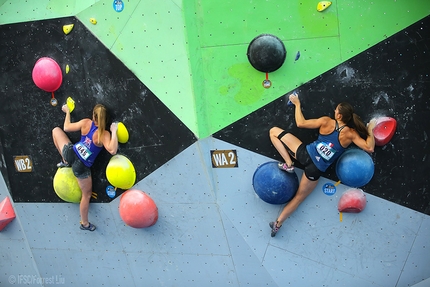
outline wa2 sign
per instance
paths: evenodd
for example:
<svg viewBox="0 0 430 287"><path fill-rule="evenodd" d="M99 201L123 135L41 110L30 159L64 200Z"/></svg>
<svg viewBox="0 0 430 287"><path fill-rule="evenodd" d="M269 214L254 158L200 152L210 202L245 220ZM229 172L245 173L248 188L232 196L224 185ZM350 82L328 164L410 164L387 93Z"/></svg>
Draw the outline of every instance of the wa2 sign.
<svg viewBox="0 0 430 287"><path fill-rule="evenodd" d="M212 150L210 151L211 155L212 167L215 168L227 168L238 167L237 153L236 150Z"/></svg>

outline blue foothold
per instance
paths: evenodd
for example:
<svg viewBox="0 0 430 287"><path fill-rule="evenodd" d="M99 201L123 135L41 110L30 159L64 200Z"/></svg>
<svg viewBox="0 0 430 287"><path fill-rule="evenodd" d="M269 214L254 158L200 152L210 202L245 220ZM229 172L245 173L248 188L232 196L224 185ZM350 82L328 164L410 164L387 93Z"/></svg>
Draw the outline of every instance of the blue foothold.
<svg viewBox="0 0 430 287"><path fill-rule="evenodd" d="M114 198L116 195L116 191L114 187L109 185L109 186L106 187L106 191L107 195L111 198Z"/></svg>

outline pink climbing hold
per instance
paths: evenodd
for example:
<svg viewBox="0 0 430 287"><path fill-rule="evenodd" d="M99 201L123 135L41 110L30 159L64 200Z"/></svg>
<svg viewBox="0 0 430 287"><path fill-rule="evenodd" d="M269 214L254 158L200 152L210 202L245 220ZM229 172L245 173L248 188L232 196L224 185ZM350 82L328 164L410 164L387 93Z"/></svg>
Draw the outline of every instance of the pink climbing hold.
<svg viewBox="0 0 430 287"><path fill-rule="evenodd" d="M397 123L395 119L390 117L382 117L377 119L376 125L373 130L373 132L375 140L375 145L378 146L383 146L387 144L392 138L396 130Z"/></svg>
<svg viewBox="0 0 430 287"><path fill-rule="evenodd" d="M348 190L340 197L338 204L338 208L339 212L352 213L358 213L362 211L366 206L366 198L365 194L362 189L353 188Z"/></svg>
<svg viewBox="0 0 430 287"><path fill-rule="evenodd" d="M4 229L16 216L12 205L8 196L0 203L0 231Z"/></svg>
<svg viewBox="0 0 430 287"><path fill-rule="evenodd" d="M62 82L62 72L60 67L56 61L48 57L42 57L36 62L32 72L32 76L33 80L37 87L47 92L54 92L61 86Z"/></svg>
<svg viewBox="0 0 430 287"><path fill-rule="evenodd" d="M119 212L120 216L125 223L129 226L136 228L142 228L149 227L155 224L158 219L158 209L154 201L147 194L142 191L135 189L130 189L121 195L119 206Z"/></svg>

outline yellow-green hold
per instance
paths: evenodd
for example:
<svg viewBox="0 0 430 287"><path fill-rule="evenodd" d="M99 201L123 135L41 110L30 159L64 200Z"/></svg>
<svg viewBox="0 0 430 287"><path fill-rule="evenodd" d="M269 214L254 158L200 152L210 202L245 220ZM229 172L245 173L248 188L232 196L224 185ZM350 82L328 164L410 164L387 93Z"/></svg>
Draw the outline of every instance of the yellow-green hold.
<svg viewBox="0 0 430 287"><path fill-rule="evenodd" d="M97 23L97 20L94 18L90 18L90 22L94 25L98 24Z"/></svg>
<svg viewBox="0 0 430 287"><path fill-rule="evenodd" d="M131 161L126 157L122 155L117 154L111 158L107 166L106 171L106 177L110 184L114 187L120 188L125 190L130 188L134 185L136 178L136 174L135 169Z"/></svg>
<svg viewBox="0 0 430 287"><path fill-rule="evenodd" d="M118 135L118 142L123 143L121 144L127 143L127 142L129 138L129 134L127 129L123 123L122 122L118 122L117 137Z"/></svg>
<svg viewBox="0 0 430 287"><path fill-rule="evenodd" d="M327 1L320 1L317 5L317 11L321 12L328 8L332 3L333 2Z"/></svg>
<svg viewBox="0 0 430 287"><path fill-rule="evenodd" d="M63 31L66 35L70 33L72 30L74 26L74 24L68 24L63 26Z"/></svg>
<svg viewBox="0 0 430 287"><path fill-rule="evenodd" d="M68 167L64 167L58 169L54 177L53 182L53 186L54 190L59 197L63 200L67 202L76 203L80 202L82 196L82 192L78 184L78 182L72 171L72 168Z"/></svg>
<svg viewBox="0 0 430 287"><path fill-rule="evenodd" d="M69 110L71 114L74 109L75 107L75 101L70 97L68 97L66 103L69 109Z"/></svg>

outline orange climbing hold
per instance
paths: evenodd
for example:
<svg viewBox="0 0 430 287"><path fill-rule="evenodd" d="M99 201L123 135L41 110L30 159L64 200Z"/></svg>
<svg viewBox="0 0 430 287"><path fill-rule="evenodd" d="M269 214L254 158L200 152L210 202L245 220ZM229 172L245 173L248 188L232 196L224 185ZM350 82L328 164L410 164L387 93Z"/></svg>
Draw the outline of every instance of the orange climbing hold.
<svg viewBox="0 0 430 287"><path fill-rule="evenodd" d="M0 204L0 231L4 229L16 216L11 203L9 197L6 197Z"/></svg>

